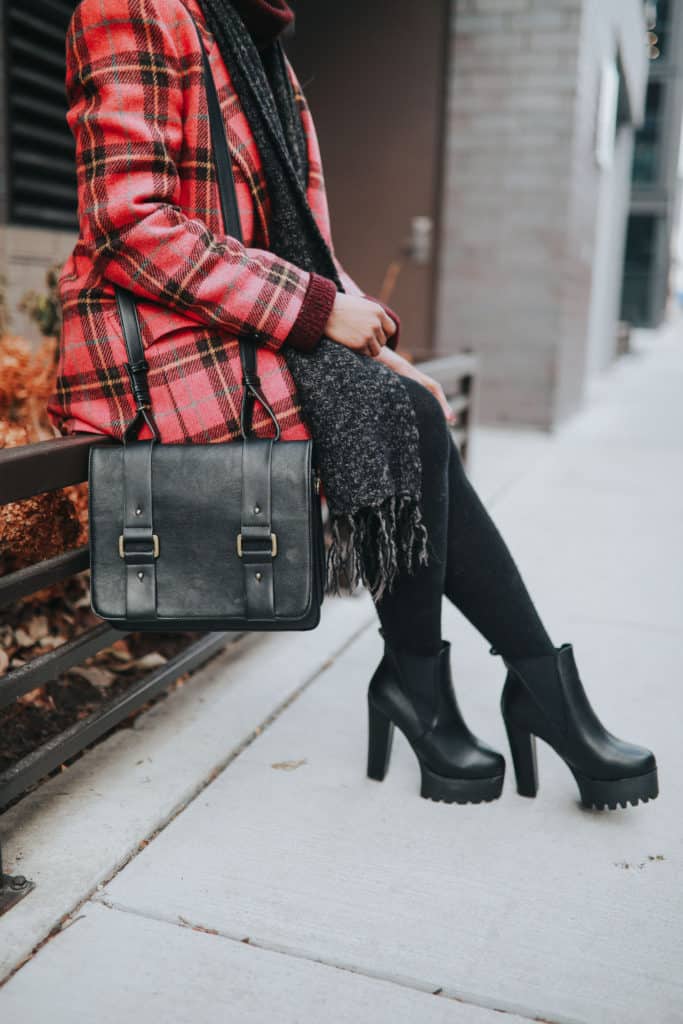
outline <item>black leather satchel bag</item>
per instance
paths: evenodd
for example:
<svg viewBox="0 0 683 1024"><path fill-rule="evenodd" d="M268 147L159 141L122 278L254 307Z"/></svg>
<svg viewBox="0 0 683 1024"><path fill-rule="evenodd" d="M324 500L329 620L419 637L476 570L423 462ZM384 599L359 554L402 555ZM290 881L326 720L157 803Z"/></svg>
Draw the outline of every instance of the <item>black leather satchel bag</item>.
<svg viewBox="0 0 683 1024"><path fill-rule="evenodd" d="M324 592L324 550L319 481L313 463L313 441L281 442L277 420L260 389L253 341L240 340L243 387L240 440L226 443L192 444L162 444L151 407L145 359L134 297L127 289L114 286L129 360L125 365L136 401L136 415L125 431L122 444L93 444L89 456L89 514L92 610L116 628L128 630L307 630L318 625ZM198 31L208 100L212 143L224 224L228 233L242 238L225 130L210 65ZM259 439L250 434L254 398L259 400L275 423L275 439ZM136 439L144 422L154 434L150 440Z"/></svg>

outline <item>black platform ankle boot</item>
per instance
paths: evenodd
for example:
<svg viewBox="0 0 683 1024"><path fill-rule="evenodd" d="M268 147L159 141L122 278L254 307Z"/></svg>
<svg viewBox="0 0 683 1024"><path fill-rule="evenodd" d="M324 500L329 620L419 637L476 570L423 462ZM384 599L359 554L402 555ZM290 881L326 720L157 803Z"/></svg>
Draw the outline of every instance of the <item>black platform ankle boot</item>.
<svg viewBox="0 0 683 1024"><path fill-rule="evenodd" d="M503 756L486 745L473 735L464 722L455 697L450 670L450 644L445 640L438 654L416 655L391 647L385 639L384 655L371 680L368 691L369 735L367 772L369 777L380 781L384 779L389 763L394 725L398 725L416 753L421 769L421 796L439 801L460 803L490 801L500 796L503 784L505 765Z"/></svg>
<svg viewBox="0 0 683 1024"><path fill-rule="evenodd" d="M501 698L501 708L507 731L516 775L518 794L534 797L538 787L535 741L536 735L552 746L569 767L577 782L583 806L614 809L654 798L658 795L657 762L651 750L620 740L604 728L588 700L577 669L571 644L564 644L552 654L533 658L504 660L508 671Z"/></svg>

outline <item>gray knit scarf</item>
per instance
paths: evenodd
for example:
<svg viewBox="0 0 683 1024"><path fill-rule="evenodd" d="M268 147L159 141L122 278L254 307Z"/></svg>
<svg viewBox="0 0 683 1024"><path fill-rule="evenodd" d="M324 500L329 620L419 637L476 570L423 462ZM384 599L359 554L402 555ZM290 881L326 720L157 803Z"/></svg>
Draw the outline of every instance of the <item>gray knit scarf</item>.
<svg viewBox="0 0 683 1024"><path fill-rule="evenodd" d="M312 352L301 352L286 344L281 349L293 378L304 418L314 439L315 456L328 504L332 541L327 557L327 592L352 589L362 581L377 601L398 575L428 561L427 533L420 510L421 470L416 419L412 403L400 376L371 357L360 355L324 336ZM209 28L215 38L252 131L261 156L271 208L269 224L269 250L308 272L315 272L334 281L339 291L344 291L330 250L319 229L306 197L307 165L306 140L279 39L260 52L230 0L200 0Z"/></svg>

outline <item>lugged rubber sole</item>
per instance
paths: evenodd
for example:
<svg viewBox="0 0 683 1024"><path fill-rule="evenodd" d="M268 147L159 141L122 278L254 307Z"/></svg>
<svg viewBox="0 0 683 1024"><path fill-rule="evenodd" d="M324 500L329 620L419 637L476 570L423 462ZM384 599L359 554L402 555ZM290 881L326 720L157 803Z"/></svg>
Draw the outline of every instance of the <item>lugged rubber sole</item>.
<svg viewBox="0 0 683 1024"><path fill-rule="evenodd" d="M490 802L500 797L503 788L504 774L485 778L474 779L454 778L444 777L433 772L420 762L421 774L421 796L439 802L464 804L471 803Z"/></svg>
<svg viewBox="0 0 683 1024"><path fill-rule="evenodd" d="M587 808L616 810L618 806L626 808L629 803L633 806L657 797L659 792L657 770L637 776L611 780L594 779L583 775L570 764L549 744L571 771L579 789L581 804ZM535 797L538 790L538 771L536 753L536 735L504 718L514 765L518 794L527 797Z"/></svg>
<svg viewBox="0 0 683 1024"><path fill-rule="evenodd" d="M656 798L659 794L657 769L639 776L614 780L597 780L586 777L569 766L579 788L582 805L588 808L616 810L618 806L626 808L629 803L634 807L640 802L644 803Z"/></svg>

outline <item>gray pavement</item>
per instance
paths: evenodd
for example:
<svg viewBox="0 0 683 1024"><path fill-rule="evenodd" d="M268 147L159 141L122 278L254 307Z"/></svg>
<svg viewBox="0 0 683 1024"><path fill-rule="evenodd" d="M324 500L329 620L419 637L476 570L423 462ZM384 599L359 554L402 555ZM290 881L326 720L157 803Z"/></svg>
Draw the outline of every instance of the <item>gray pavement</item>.
<svg viewBox="0 0 683 1024"><path fill-rule="evenodd" d="M539 743L540 791L535 801L516 795L510 761L503 798L488 805L449 806L419 799L418 763L398 733L388 778L381 785L365 778L365 688L381 649L368 596L328 604L322 628L310 637L272 636L220 658L125 737L104 744L10 812L10 853L41 881L34 893L0 923L0 951L7 975L64 914L63 925L0 989L0 1018L16 1024L142 1021L321 1022L463 1022L526 1021L681 1024L683 1005L681 714L683 575L683 331L672 329L662 336L639 335L637 351L601 380L586 411L554 437L507 431L478 431L472 472L521 566L556 643L572 640L587 689L608 729L656 750L660 768L661 797L645 806L603 813L581 809L573 777L552 750ZM503 665L454 609L444 619L460 701L472 729L509 755L498 709ZM69 893L59 901L49 866L54 857L68 869ZM66 824L57 815L58 784L73 812ZM36 911L43 893L50 913Z"/></svg>

